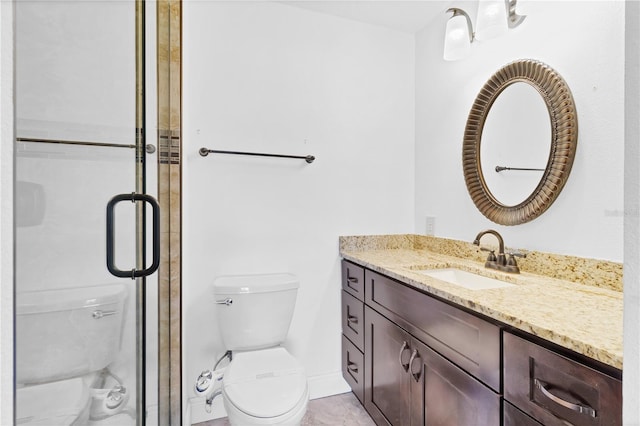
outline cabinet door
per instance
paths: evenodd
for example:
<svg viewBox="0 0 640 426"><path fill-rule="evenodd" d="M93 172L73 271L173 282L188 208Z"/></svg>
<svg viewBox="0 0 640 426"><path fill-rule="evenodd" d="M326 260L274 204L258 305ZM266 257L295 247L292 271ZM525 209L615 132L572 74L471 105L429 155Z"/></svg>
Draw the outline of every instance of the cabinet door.
<svg viewBox="0 0 640 426"><path fill-rule="evenodd" d="M501 405L499 395L486 386L422 343L414 339L411 343L412 348L418 352L411 357L409 371L411 379L412 407L412 414L411 425L440 426L499 426Z"/></svg>
<svg viewBox="0 0 640 426"><path fill-rule="evenodd" d="M368 307L365 307L365 407L374 420L379 425L386 425L405 426L410 425L410 385L408 368L411 351L410 343L411 339L410 335L390 321Z"/></svg>

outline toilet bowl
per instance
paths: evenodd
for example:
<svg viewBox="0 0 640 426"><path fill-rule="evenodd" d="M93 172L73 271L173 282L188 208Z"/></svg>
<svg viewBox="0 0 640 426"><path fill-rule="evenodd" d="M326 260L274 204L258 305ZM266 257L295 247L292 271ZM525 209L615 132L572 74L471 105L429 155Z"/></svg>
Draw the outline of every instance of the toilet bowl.
<svg viewBox="0 0 640 426"><path fill-rule="evenodd" d="M55 382L18 388L16 392L16 423L22 426L66 426L86 424L89 417L90 399L90 393L80 377Z"/></svg>
<svg viewBox="0 0 640 426"><path fill-rule="evenodd" d="M299 282L291 273L229 276L218 277L214 282L218 321L225 346L232 354L232 360L222 375L221 391L229 420L232 425L296 425L300 423L306 411L309 398L309 392L305 371L301 364L281 345L285 339L292 319Z"/></svg>
<svg viewBox="0 0 640 426"><path fill-rule="evenodd" d="M111 389L92 389L88 384L92 377L107 369L119 353L126 304L127 288L121 284L16 293L16 412L18 424L34 426L63 426L87 424L91 414L92 400L97 400L94 394L102 392L106 395Z"/></svg>
<svg viewBox="0 0 640 426"><path fill-rule="evenodd" d="M280 424L295 425L300 423L306 411L309 395L305 371L295 358L282 347L237 353L225 372L222 387L225 408L232 424L247 425L275 425Z"/></svg>

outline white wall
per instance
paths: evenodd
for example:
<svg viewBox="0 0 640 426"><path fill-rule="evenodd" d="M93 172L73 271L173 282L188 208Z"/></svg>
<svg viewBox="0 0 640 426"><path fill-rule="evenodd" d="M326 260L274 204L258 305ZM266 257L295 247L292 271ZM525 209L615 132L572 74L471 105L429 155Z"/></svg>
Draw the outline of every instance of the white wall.
<svg viewBox="0 0 640 426"><path fill-rule="evenodd" d="M425 232L425 216L435 216L435 235L469 241L482 229L493 228L502 234L507 245L512 247L611 260L621 262L623 250L624 65L624 1L570 1L566 2L528 1L530 12L524 23L501 38L473 43L471 56L462 61L446 62L442 59L444 28L449 14L444 13L416 36L416 169L415 222L416 232ZM579 134L576 158L566 186L551 208L535 221L513 227L501 226L486 219L476 208L467 192L462 171L462 141L466 120L476 95L494 72L511 61L525 58L536 59L546 63L562 75L572 91L578 112ZM455 2L454 6L465 8L474 21L477 2Z"/></svg>
<svg viewBox="0 0 640 426"><path fill-rule="evenodd" d="M14 415L13 380L13 291L13 163L14 119L13 102L14 91L13 84L14 74L13 70L14 62L13 48L14 34L13 15L14 11L13 2L1 1L0 6L0 349L0 424L12 424Z"/></svg>
<svg viewBox="0 0 640 426"><path fill-rule="evenodd" d="M272 2L185 2L183 14L183 272L183 338L185 398L193 397L193 382L202 369L212 368L216 358L224 352L215 317L211 284L218 275L288 271L297 275L301 282L294 317L286 345L303 363L312 382L312 398L345 390L340 374L340 288L338 235L351 234L403 233L413 231L414 155L414 38L410 35ZM198 148L314 155L318 158L312 165L303 161L218 155L198 156ZM201 406L194 408L193 422L205 419Z"/></svg>
<svg viewBox="0 0 640 426"><path fill-rule="evenodd" d="M625 51L626 55L625 82L625 202L624 228L625 232L624 243L624 345L623 417L625 425L640 425L640 419L640 348L640 272L639 268L640 250L640 172L638 166L640 159L640 3L634 1L626 2L625 18L626 24Z"/></svg>

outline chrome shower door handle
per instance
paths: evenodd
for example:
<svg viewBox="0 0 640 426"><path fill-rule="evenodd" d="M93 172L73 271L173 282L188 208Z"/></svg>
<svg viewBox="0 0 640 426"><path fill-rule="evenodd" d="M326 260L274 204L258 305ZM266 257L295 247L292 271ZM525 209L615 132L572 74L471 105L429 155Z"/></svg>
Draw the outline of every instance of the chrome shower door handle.
<svg viewBox="0 0 640 426"><path fill-rule="evenodd" d="M106 209L106 260L107 268L111 274L117 277L133 279L150 275L158 269L160 261L160 208L156 200L150 195L131 193L129 194L120 194L113 197L108 203ZM122 201L132 201L130 202L142 201L151 205L152 209L153 225L152 223L153 249L152 265L148 268L142 269L121 270L115 266L115 230L114 211L116 204Z"/></svg>

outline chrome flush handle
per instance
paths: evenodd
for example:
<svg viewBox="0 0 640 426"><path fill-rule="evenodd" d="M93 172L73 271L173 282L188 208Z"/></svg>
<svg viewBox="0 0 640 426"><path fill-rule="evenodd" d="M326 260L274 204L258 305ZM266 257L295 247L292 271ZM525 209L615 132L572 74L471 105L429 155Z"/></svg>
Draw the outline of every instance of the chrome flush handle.
<svg viewBox="0 0 640 426"><path fill-rule="evenodd" d="M107 316L111 316L116 314L119 312L114 310L109 311L97 310L92 313L92 317L97 320Z"/></svg>
<svg viewBox="0 0 640 426"><path fill-rule="evenodd" d="M216 304L229 306L233 304L233 300L231 298L227 298L223 300L218 300L215 302Z"/></svg>

